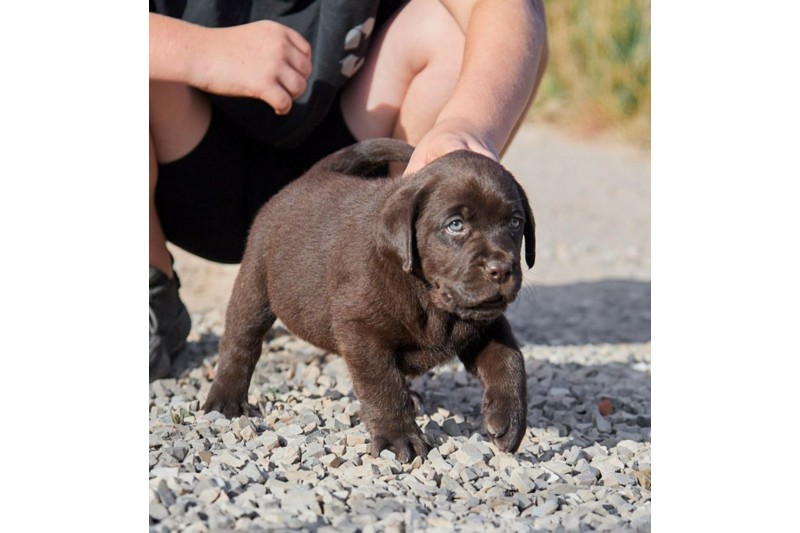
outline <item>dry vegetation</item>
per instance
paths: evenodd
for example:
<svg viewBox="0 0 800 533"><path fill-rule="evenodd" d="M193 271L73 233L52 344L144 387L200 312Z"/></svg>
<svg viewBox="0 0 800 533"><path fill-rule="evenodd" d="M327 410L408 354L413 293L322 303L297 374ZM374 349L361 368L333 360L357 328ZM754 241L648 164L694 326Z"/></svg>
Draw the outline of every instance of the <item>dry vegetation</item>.
<svg viewBox="0 0 800 533"><path fill-rule="evenodd" d="M646 146L650 144L650 0L545 0L547 15L549 50L549 64L535 103L528 116L532 119L558 123L583 132L611 131L620 133L630 140Z"/></svg>

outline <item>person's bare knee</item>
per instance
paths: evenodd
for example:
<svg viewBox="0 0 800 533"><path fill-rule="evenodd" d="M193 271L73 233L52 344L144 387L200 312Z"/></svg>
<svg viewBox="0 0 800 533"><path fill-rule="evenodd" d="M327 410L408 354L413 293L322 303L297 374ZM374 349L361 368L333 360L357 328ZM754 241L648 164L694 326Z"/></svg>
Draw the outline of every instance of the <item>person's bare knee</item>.
<svg viewBox="0 0 800 533"><path fill-rule="evenodd" d="M183 157L196 147L206 133L210 122L211 112L207 97L195 89L183 84L150 80L150 106L149 121L151 134L158 163L167 163Z"/></svg>
<svg viewBox="0 0 800 533"><path fill-rule="evenodd" d="M412 0L385 25L376 37L363 68L345 88L342 94L342 110L347 124L356 139L397 136L414 144L433 124L438 114L451 94L460 71L464 45L464 36L454 19L438 0Z"/></svg>

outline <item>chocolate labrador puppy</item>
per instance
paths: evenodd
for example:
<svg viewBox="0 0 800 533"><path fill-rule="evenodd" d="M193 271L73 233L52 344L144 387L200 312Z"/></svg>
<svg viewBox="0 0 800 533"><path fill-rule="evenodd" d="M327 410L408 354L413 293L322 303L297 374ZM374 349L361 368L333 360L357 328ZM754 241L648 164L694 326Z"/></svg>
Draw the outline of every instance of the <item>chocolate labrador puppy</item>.
<svg viewBox="0 0 800 533"><path fill-rule="evenodd" d="M407 380L457 356L484 386L482 409L486 429L501 450L515 452L526 430L527 392L523 358L503 312L521 287L520 253L524 235L526 264L532 268L535 254L534 221L526 195L510 173L492 159L464 150L443 156L407 178L359 178L388 161L408 162L413 148L398 140L376 139L352 145L329 156L273 197L260 211L253 224L228 307L217 374L203 409L233 417L248 411L247 390L268 329L279 316L288 329L312 344L344 357L362 408L361 417L370 432L372 454L390 448L402 462L427 454L429 447L415 420L415 410Z"/></svg>

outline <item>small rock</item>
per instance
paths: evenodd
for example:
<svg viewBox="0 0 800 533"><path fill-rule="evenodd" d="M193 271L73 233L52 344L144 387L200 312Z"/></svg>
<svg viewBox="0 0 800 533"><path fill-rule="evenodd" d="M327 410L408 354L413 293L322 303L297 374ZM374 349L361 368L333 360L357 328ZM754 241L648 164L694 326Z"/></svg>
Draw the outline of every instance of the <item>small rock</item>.
<svg viewBox="0 0 800 533"><path fill-rule="evenodd" d="M617 443L617 447L625 448L629 450L634 453L638 452L643 446L641 443L632 440L626 439L627 440L622 440Z"/></svg>
<svg viewBox="0 0 800 533"><path fill-rule="evenodd" d="M447 418L442 425L443 431L448 435L453 437L462 436L462 432L459 425L454 418Z"/></svg>
<svg viewBox="0 0 800 533"><path fill-rule="evenodd" d="M165 507L169 507L175 503L176 499L174 492L167 486L166 480L162 479L159 482L157 490L157 494L160 501Z"/></svg>
<svg viewBox="0 0 800 533"><path fill-rule="evenodd" d="M246 441L250 441L254 439L256 435L256 431L253 427L249 426L241 430L240 435L242 439Z"/></svg>
<svg viewBox="0 0 800 533"><path fill-rule="evenodd" d="M525 494L532 492L535 488L535 483L527 476L522 468L516 468L509 477L509 483L516 488L518 492Z"/></svg>
<svg viewBox="0 0 800 533"><path fill-rule="evenodd" d="M574 476L573 480L577 485L582 486L591 486L596 484L597 480L596 476L590 472L586 471L587 472L581 472Z"/></svg>
<svg viewBox="0 0 800 533"><path fill-rule="evenodd" d="M254 431L257 429L251 419L247 416L240 416L236 422L235 426L239 431L249 428Z"/></svg>
<svg viewBox="0 0 800 533"><path fill-rule="evenodd" d="M457 448L455 442L452 440L446 440L437 448L441 454L441 456L446 457L455 452Z"/></svg>
<svg viewBox="0 0 800 533"><path fill-rule="evenodd" d="M342 459L335 454L332 453L327 455L320 457L319 461L324 465L331 468L335 468L342 464Z"/></svg>
<svg viewBox="0 0 800 533"><path fill-rule="evenodd" d="M411 463L408 463L405 467L408 471L412 471L417 469L421 466L423 465L423 461L422 457L418 456L415 456Z"/></svg>
<svg viewBox="0 0 800 533"><path fill-rule="evenodd" d="M219 455L220 460L224 463L235 468L239 468L244 465L244 461L238 457L237 457L228 451L226 450Z"/></svg>
<svg viewBox="0 0 800 533"><path fill-rule="evenodd" d="M325 455L325 450L321 443L313 442L308 444L302 454L304 460L311 457L315 458L319 458Z"/></svg>
<svg viewBox="0 0 800 533"><path fill-rule="evenodd" d="M578 446L572 446L569 450L565 451L563 455L567 463L574 466L577 462L583 455L582 449Z"/></svg>
<svg viewBox="0 0 800 533"><path fill-rule="evenodd" d="M483 453L473 444L468 442L464 444L455 452L450 456L458 462L467 466L471 466L483 460Z"/></svg>
<svg viewBox="0 0 800 533"><path fill-rule="evenodd" d="M650 469L646 469L648 470L643 470L635 471L634 474L635 477L639 483L640 486L646 489L651 489L651 473Z"/></svg>
<svg viewBox="0 0 800 533"><path fill-rule="evenodd" d="M298 424L289 424L281 427L276 430L280 436L289 437L301 435L303 434L303 428Z"/></svg>
<svg viewBox="0 0 800 533"><path fill-rule="evenodd" d="M633 477L618 473L614 472L603 472L602 477L603 485L607 487L615 487L632 485L635 481Z"/></svg>
<svg viewBox="0 0 800 533"><path fill-rule="evenodd" d="M479 471L473 468L467 467L461 473L460 477L463 481L467 483L471 483L480 477Z"/></svg>
<svg viewBox="0 0 800 533"><path fill-rule="evenodd" d="M188 452L188 448L184 447L179 447L169 447L164 450L177 460L177 461L182 462L186 457Z"/></svg>
<svg viewBox="0 0 800 533"><path fill-rule="evenodd" d="M442 455L438 448L434 448L429 451L427 456L427 460L436 470L443 471L447 471L451 469L451 465L443 459Z"/></svg>
<svg viewBox="0 0 800 533"><path fill-rule="evenodd" d="M362 445L366 443L366 437L364 434L359 432L360 433L351 433L346 436L346 442L347 446L353 446Z"/></svg>
<svg viewBox="0 0 800 533"><path fill-rule="evenodd" d="M268 451L271 451L280 446L280 441L278 435L275 433L270 431L266 431L255 439L258 443Z"/></svg>
<svg viewBox="0 0 800 533"><path fill-rule="evenodd" d="M221 489L218 487L208 487L200 492L199 499L207 503L212 503L218 499L221 493Z"/></svg>
<svg viewBox="0 0 800 533"><path fill-rule="evenodd" d="M219 419L223 419L225 418L223 414L217 411L210 411L212 412L204 413L201 419L206 421L213 422Z"/></svg>
<svg viewBox="0 0 800 533"><path fill-rule="evenodd" d="M542 517L550 515L554 513L558 509L559 505L557 500L553 498L548 498L544 503L536 507L532 510L531 515L535 517Z"/></svg>
<svg viewBox="0 0 800 533"><path fill-rule="evenodd" d="M286 466L293 464L300 460L300 448L296 445L287 445L286 447L280 448L274 451L272 455L272 460L276 463Z"/></svg>
<svg viewBox="0 0 800 533"><path fill-rule="evenodd" d="M223 433L221 439L226 446L231 447L237 444L239 440L237 436L235 435L233 431L230 431Z"/></svg>
<svg viewBox="0 0 800 533"><path fill-rule="evenodd" d="M311 484L316 483L319 479L316 472L307 470L300 470L298 471L286 471L284 475L289 482L296 482L307 483Z"/></svg>
<svg viewBox="0 0 800 533"><path fill-rule="evenodd" d="M604 416L608 416L614 412L614 406L612 401L608 398L602 398L598 403L597 407L600 414Z"/></svg>
<svg viewBox="0 0 800 533"><path fill-rule="evenodd" d="M500 454L496 455L490 459L489 464L498 470L502 472L508 469L513 469L519 467L520 465L519 461L517 460L515 456L506 454Z"/></svg>
<svg viewBox="0 0 800 533"><path fill-rule="evenodd" d="M179 469L178 467L157 467L150 470L150 478L171 478L177 476Z"/></svg>
<svg viewBox="0 0 800 533"><path fill-rule="evenodd" d="M594 416L594 422L595 426L599 432L604 433L610 433L612 429L612 425L606 418L602 416L599 411L595 411Z"/></svg>
<svg viewBox="0 0 800 533"><path fill-rule="evenodd" d="M157 521L161 521L165 519L169 516L169 512L165 506L159 503L149 503L149 515L152 519Z"/></svg>
<svg viewBox="0 0 800 533"><path fill-rule="evenodd" d="M385 449L380 452L379 456L384 459L391 460L395 460L396 458L396 454L390 450L389 449Z"/></svg>
<svg viewBox="0 0 800 533"><path fill-rule="evenodd" d="M570 473L574 469L570 465L565 462L560 461L556 460L552 460L542 464L542 466L551 471L555 473L560 477L562 477L566 474Z"/></svg>
<svg viewBox="0 0 800 533"><path fill-rule="evenodd" d="M427 435L430 435L435 437L441 435L443 431L440 425L436 421L432 420L428 420L422 427L423 432Z"/></svg>
<svg viewBox="0 0 800 533"><path fill-rule="evenodd" d="M201 461L207 465L210 464L212 456L211 452L207 450L201 450L196 453L197 457L199 457Z"/></svg>
<svg viewBox="0 0 800 533"><path fill-rule="evenodd" d="M362 478L370 476L375 476L380 475L379 468L374 464L362 464L362 465L351 468L346 471L346 477L352 478L353 477L358 478Z"/></svg>
<svg viewBox="0 0 800 533"><path fill-rule="evenodd" d="M242 470L241 468L240 474L245 475L250 482L259 483L263 483L266 478L258 467L254 462L248 462L246 466Z"/></svg>

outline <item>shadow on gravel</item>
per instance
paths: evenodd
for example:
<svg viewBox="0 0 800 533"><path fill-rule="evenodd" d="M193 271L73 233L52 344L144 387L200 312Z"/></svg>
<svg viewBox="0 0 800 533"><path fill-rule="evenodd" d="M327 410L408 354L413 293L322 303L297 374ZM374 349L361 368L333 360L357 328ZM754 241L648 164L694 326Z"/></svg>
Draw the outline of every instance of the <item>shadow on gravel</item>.
<svg viewBox="0 0 800 533"><path fill-rule="evenodd" d="M203 333L198 341L189 342L186 349L177 357L173 360L172 369L172 375L176 377L182 377L193 369L203 366L205 359L218 353L219 348L219 336L211 333Z"/></svg>
<svg viewBox="0 0 800 533"><path fill-rule="evenodd" d="M182 352L173 360L172 367L172 376L176 378L183 377L194 369L210 363L209 358L219 354L219 346L220 336L209 332L201 334L199 340L188 342L186 349ZM264 340L268 341L279 336L290 335L290 333L282 327L278 326L274 326L270 330ZM262 355L262 357L269 353L265 345Z"/></svg>
<svg viewBox="0 0 800 533"><path fill-rule="evenodd" d="M591 364L559 363L526 357L526 368L528 379L528 424L534 435L557 437L563 442L558 449L567 449L575 445L583 447L596 442L610 447L625 439L641 442L650 441L650 374L632 364L616 363ZM554 286L527 287L507 314L519 342L551 346L640 343L650 341L650 282L606 280L601 282ZM480 411L482 390L478 382L459 364L427 373L413 381L412 388L420 394L425 412L434 413L441 406L464 420L453 420L447 428L434 425L423 429L430 436L439 439L455 430L466 436L482 431ZM218 352L219 336L205 332L174 362L173 369L175 377L184 376L193 369L211 364ZM298 354L283 352L281 365L276 365L275 355L264 350L262 364L270 360L268 376L261 376L261 380L276 381L289 385L290 378L280 373L291 367L309 363L309 358ZM600 416L597 403L604 398L612 400L614 411L608 416ZM272 328L266 340L289 334L283 328ZM254 383L261 386L258 367ZM327 357L316 356L324 367Z"/></svg>
<svg viewBox="0 0 800 533"><path fill-rule="evenodd" d="M524 286L518 298L510 307L506 314L519 342L553 346L592 344L645 343L651 340L651 282L620 280L602 280L604 281L555 286Z"/></svg>
<svg viewBox="0 0 800 533"><path fill-rule="evenodd" d="M547 461L556 453L562 454L574 446L582 448L598 443L609 448L621 441L649 442L651 423L651 394L650 375L641 364L623 363L584 364L576 362L556 363L527 356L526 363L528 394L528 426L540 442L558 443L536 453L519 452L533 463ZM423 431L437 446L451 436L461 435L467 437L479 432L488 439L483 427L480 409L483 390L476 378L468 374L459 362L431 371L413 380L410 387L420 396L422 412L433 415L440 407L450 412L442 426L432 421L423 424ZM322 373L346 373L337 355L316 353L305 355L288 351L269 353L265 351L256 369L253 384L257 390L277 386L283 393L295 389L299 395L303 385L301 369L311 364L322 367ZM191 369L211 364L218 349L219 336L205 333L198 341L192 343L174 366L176 376L185 376ZM599 414L598 403L606 397L613 404L613 412L606 416ZM342 368L324 370L327 365ZM279 335L286 334L285 330L276 330Z"/></svg>

